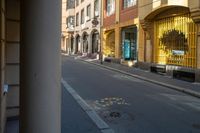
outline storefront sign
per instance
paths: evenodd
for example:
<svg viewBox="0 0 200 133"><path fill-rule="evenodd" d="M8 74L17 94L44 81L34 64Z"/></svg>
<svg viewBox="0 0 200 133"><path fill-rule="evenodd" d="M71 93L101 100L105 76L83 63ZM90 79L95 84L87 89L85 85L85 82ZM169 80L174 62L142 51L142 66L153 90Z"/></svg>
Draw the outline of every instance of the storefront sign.
<svg viewBox="0 0 200 133"><path fill-rule="evenodd" d="M131 54L130 51L130 40L125 40L124 43L124 58L126 59L130 59Z"/></svg>
<svg viewBox="0 0 200 133"><path fill-rule="evenodd" d="M185 52L181 50L172 50L172 54L175 55L181 55L181 56L185 54Z"/></svg>

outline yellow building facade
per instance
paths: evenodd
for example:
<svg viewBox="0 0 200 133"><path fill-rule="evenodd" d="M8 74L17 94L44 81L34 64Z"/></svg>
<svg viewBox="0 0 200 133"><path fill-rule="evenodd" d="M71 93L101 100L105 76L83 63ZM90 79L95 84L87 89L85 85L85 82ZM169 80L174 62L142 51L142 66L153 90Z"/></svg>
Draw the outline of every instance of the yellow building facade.
<svg viewBox="0 0 200 133"><path fill-rule="evenodd" d="M173 76L177 76L177 72L179 77L191 78L195 81L200 81L199 71L200 67L200 38L199 34L200 28L200 0L175 0L140 0L138 4L139 4L139 19L141 28L139 30L139 51L138 58L139 62L138 65L146 69L154 70L162 68L165 69L166 74Z"/></svg>

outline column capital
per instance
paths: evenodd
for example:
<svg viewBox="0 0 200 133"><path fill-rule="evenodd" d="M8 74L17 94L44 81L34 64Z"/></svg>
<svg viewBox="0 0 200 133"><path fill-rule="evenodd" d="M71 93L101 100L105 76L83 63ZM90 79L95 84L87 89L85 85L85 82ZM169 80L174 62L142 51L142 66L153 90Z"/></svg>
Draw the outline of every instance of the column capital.
<svg viewBox="0 0 200 133"><path fill-rule="evenodd" d="M147 20L140 20L141 27L142 27L146 34L146 39L149 40L150 40L151 37L150 32L152 28L152 22Z"/></svg>
<svg viewBox="0 0 200 133"><path fill-rule="evenodd" d="M200 9L193 9L195 10L191 10L191 16L195 23L200 23Z"/></svg>

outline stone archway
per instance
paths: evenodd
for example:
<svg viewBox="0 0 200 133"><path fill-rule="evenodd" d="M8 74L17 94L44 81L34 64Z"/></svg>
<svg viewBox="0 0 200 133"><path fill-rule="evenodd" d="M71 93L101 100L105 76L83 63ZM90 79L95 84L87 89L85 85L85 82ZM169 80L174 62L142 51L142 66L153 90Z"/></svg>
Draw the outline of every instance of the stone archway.
<svg viewBox="0 0 200 133"><path fill-rule="evenodd" d="M99 33L97 30L93 30L91 34L91 41L92 39L91 44L91 52L92 54L100 52L100 46Z"/></svg>
<svg viewBox="0 0 200 133"><path fill-rule="evenodd" d="M115 30L112 30L105 32L105 46L103 48L104 55L110 57L115 57Z"/></svg>
<svg viewBox="0 0 200 133"><path fill-rule="evenodd" d="M74 52L74 38L75 37L71 36L70 41L70 53Z"/></svg>
<svg viewBox="0 0 200 133"><path fill-rule="evenodd" d="M89 43L89 39L88 41L89 37L87 32L84 32L82 35L82 52L84 53L88 53L89 51L89 45L88 47Z"/></svg>
<svg viewBox="0 0 200 133"><path fill-rule="evenodd" d="M76 35L75 40L75 49L74 53L76 54L81 52L81 48L80 37L79 35Z"/></svg>

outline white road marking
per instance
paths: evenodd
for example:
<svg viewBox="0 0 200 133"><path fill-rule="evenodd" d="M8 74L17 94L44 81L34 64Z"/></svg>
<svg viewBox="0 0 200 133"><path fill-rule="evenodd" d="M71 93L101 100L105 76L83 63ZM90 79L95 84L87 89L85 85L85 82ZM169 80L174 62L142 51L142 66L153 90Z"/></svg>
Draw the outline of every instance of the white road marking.
<svg viewBox="0 0 200 133"><path fill-rule="evenodd" d="M114 75L110 75L113 77L120 80L127 80L135 82L141 82L139 83L143 82L145 82L139 79L135 78L133 78L133 77L121 74L116 74Z"/></svg>
<svg viewBox="0 0 200 133"><path fill-rule="evenodd" d="M65 88L72 96L81 107L87 114L92 120L101 131L103 133L114 133L114 131L109 127L107 123L103 121L100 117L95 111L95 110L90 107L85 101L86 100L83 100L73 88L72 88L62 77L61 82Z"/></svg>

